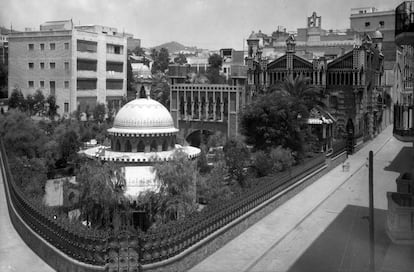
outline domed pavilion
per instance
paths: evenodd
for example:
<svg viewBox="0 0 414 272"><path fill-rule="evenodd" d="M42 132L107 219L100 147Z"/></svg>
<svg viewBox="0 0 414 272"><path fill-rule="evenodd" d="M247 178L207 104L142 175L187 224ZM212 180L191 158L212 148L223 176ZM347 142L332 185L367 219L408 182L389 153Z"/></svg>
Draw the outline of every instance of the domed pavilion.
<svg viewBox="0 0 414 272"><path fill-rule="evenodd" d="M195 159L200 153L200 149L190 146L183 147L176 144L176 137L178 130L174 126L172 117L168 110L160 103L149 98L149 95L147 91L146 98L137 98L124 105L115 116L113 127L108 130L111 142L111 147L98 146L83 151L88 157L98 159L104 161L113 161L123 167L126 180L126 196L134 197L147 190L157 190L159 185L156 180L152 165L157 162L171 160L175 151L179 149L186 153L189 159Z"/></svg>

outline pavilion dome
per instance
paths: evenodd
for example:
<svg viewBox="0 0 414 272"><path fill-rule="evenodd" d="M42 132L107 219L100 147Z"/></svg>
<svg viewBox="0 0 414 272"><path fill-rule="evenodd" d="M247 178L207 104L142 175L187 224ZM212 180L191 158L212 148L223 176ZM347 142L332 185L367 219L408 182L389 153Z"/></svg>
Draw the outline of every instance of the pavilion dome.
<svg viewBox="0 0 414 272"><path fill-rule="evenodd" d="M175 133L179 130L175 128L171 114L162 104L154 100L147 98L139 98L131 101L122 107L116 115L114 120L114 124L112 128L107 131L110 133L121 133L140 134Z"/></svg>
<svg viewBox="0 0 414 272"><path fill-rule="evenodd" d="M383 39L383 35L381 31L377 30L372 34L372 39Z"/></svg>

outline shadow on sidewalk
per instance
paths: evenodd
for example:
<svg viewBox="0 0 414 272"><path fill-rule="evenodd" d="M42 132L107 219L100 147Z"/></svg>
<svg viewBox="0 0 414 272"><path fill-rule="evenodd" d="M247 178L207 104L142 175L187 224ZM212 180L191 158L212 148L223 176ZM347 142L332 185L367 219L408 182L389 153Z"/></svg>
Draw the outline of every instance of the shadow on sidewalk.
<svg viewBox="0 0 414 272"><path fill-rule="evenodd" d="M348 205L316 240L312 244L288 271L291 272L322 272L347 271L351 272L368 271L369 267L369 225L368 220L363 218L369 214L368 208L352 205ZM385 231L386 221L386 210L375 209L374 213L375 219L375 248L376 254L375 258L376 266L376 271L397 271L404 272L412 271L414 264L414 246L401 246L392 244Z"/></svg>
<svg viewBox="0 0 414 272"><path fill-rule="evenodd" d="M414 148L412 147L403 147L397 155L392 161L389 166L385 167L384 170L387 171L397 172L401 173L406 172L411 172L414 168Z"/></svg>

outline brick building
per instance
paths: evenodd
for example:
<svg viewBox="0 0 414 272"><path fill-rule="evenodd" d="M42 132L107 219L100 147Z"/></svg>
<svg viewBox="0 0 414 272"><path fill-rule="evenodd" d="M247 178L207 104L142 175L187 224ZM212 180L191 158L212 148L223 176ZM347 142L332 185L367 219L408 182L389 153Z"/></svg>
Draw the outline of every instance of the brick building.
<svg viewBox="0 0 414 272"><path fill-rule="evenodd" d="M47 22L41 25L39 31L32 31L9 34L9 76L8 80L9 94L16 88L20 89L24 95L32 94L39 89L46 95L55 95L58 107L58 114L66 115L76 110L81 112L92 111L97 103L112 103L115 108L119 106L122 99L126 94L127 48L127 39L124 34L120 33L114 28L96 25L74 26L71 20Z"/></svg>

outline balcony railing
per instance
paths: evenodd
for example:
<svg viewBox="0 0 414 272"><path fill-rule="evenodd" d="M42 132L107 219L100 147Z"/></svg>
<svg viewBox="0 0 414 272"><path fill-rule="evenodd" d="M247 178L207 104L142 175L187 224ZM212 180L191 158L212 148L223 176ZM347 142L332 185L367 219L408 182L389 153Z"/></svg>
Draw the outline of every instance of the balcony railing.
<svg viewBox="0 0 414 272"><path fill-rule="evenodd" d="M405 1L398 6L395 11L395 42L399 45L414 45L414 1Z"/></svg>

